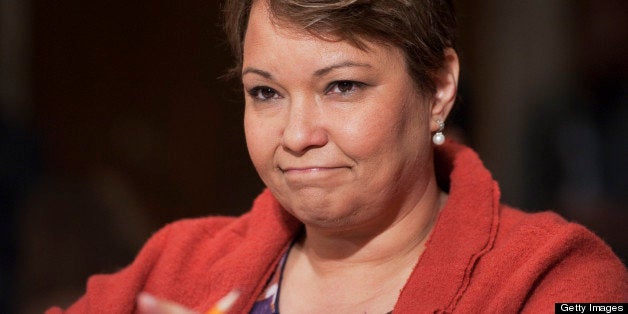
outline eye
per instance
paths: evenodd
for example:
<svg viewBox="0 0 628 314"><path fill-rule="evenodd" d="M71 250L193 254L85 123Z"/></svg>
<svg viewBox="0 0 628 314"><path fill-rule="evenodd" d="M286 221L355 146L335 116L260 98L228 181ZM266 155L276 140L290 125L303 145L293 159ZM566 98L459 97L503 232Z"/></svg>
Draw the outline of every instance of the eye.
<svg viewBox="0 0 628 314"><path fill-rule="evenodd" d="M366 84L362 83L353 81L337 81L330 84L325 91L326 94L349 94L354 92L358 89L364 86Z"/></svg>
<svg viewBox="0 0 628 314"><path fill-rule="evenodd" d="M280 96L277 92L277 91L269 87L265 86L258 86L253 88L248 91L248 94L256 100L265 101L275 98L279 98Z"/></svg>

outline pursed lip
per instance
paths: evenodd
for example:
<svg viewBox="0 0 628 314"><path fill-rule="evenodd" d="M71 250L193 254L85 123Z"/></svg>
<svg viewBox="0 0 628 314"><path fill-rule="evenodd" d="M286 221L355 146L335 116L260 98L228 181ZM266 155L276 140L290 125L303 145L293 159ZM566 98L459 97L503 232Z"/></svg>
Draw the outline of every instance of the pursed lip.
<svg viewBox="0 0 628 314"><path fill-rule="evenodd" d="M301 173L320 172L341 169L347 169L350 167L338 166L300 166L296 167L278 167L282 172L287 173Z"/></svg>
<svg viewBox="0 0 628 314"><path fill-rule="evenodd" d="M287 183L294 186L292 187L324 186L341 184L346 178L346 176L351 167L343 166L289 166L287 167L278 167Z"/></svg>

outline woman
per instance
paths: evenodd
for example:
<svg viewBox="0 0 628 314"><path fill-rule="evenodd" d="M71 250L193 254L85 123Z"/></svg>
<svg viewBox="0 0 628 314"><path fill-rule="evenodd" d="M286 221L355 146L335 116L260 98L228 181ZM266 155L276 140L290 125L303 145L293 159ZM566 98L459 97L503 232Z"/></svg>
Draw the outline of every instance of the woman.
<svg viewBox="0 0 628 314"><path fill-rule="evenodd" d="M116 274L91 277L86 293L68 312L108 311L113 312L205 311L235 288L241 294L230 310L234 313L347 313L492 312L550 312L556 302L626 302L628 287L626 268L603 242L581 226L566 222L553 213L527 214L500 204L498 187L472 150L452 142L443 143L444 122L455 101L458 78L458 58L454 48L455 21L450 1L371 1L231 0L226 2L226 28L237 59L236 71L241 77L245 94L245 132L251 160L268 189L259 196L250 212L239 218L218 217L181 221L168 226L152 237L132 264Z"/></svg>

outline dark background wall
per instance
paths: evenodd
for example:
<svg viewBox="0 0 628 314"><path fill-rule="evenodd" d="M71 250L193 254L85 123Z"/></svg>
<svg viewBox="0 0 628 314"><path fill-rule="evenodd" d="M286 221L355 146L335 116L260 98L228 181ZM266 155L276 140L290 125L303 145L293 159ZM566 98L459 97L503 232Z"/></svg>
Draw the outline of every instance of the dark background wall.
<svg viewBox="0 0 628 314"><path fill-rule="evenodd" d="M218 79L232 63L220 26L220 5L212 1L31 1L9 0L0 3L1 123L0 178L2 213L2 280L0 284L0 312L39 312L50 304L66 305L82 293L88 274L113 271L129 263L148 236L169 221L185 217L221 214L236 215L245 212L262 186L247 157L242 128L242 103L238 83ZM551 208L590 227L607 240L621 257L628 256L628 243L622 222L626 220L627 133L626 26L628 12L625 1L459 1L462 66L461 98L447 131L476 148L501 185L506 203L534 210Z"/></svg>
<svg viewBox="0 0 628 314"><path fill-rule="evenodd" d="M79 176L92 175L93 170L114 172L129 182L153 213L163 220L204 213L210 207L217 211L246 207L250 193L235 198L230 191L236 181L246 187L255 181L242 144L241 109L237 85L217 79L232 62L218 24L219 6L211 1L173 1L124 3L115 1L87 4L82 1L36 1L33 6L33 97L35 122L43 137L49 169L63 175ZM173 213L172 208L181 208Z"/></svg>

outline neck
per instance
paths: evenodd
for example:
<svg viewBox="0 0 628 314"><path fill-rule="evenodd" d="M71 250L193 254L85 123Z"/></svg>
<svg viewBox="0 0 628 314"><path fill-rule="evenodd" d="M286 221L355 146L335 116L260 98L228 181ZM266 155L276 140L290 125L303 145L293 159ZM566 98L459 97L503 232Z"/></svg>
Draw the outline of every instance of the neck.
<svg viewBox="0 0 628 314"><path fill-rule="evenodd" d="M340 232L331 232L327 230L306 226L304 234L295 247L301 253L306 256L312 268L320 275L333 275L337 272L362 266L367 267L410 263L414 264L424 249L439 211L446 199L446 195L438 189L436 182L432 180L426 187L424 193L415 201L397 211L390 211L386 213L395 213L393 217L382 217L367 225Z"/></svg>

